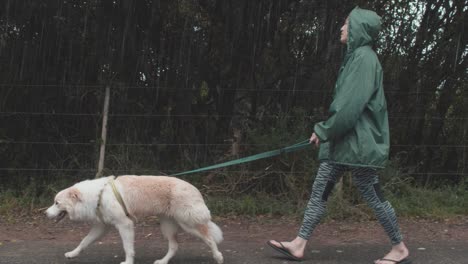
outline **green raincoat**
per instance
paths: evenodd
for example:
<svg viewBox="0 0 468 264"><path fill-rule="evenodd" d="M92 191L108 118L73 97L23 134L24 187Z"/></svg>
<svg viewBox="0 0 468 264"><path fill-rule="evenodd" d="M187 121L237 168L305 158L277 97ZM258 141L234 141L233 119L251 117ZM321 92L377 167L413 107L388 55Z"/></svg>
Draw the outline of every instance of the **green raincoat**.
<svg viewBox="0 0 468 264"><path fill-rule="evenodd" d="M348 22L348 30L347 51L335 86L334 97L329 109L330 117L325 121L315 124L314 131L320 140L319 160L346 165L381 168L385 166L389 151L389 132L387 108L383 87L383 74L381 66L376 54L371 47L377 37L381 24L380 17L374 12L356 7L350 14Z"/></svg>

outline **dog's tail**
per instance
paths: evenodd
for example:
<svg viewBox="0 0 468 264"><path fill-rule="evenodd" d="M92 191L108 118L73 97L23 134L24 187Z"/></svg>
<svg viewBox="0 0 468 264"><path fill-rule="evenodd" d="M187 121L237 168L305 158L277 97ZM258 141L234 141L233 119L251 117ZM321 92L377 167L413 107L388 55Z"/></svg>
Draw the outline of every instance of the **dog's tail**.
<svg viewBox="0 0 468 264"><path fill-rule="evenodd" d="M208 224L209 233L210 233L217 245L223 241L223 234L221 230L218 225L217 225L211 221Z"/></svg>

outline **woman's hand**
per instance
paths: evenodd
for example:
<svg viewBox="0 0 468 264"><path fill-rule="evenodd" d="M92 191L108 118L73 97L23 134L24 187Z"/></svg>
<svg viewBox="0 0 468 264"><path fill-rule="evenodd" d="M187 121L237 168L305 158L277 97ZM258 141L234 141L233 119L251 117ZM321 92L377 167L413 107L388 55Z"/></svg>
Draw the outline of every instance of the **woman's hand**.
<svg viewBox="0 0 468 264"><path fill-rule="evenodd" d="M310 138L309 142L312 143L316 144L314 145L318 147L320 144L320 140L314 132Z"/></svg>

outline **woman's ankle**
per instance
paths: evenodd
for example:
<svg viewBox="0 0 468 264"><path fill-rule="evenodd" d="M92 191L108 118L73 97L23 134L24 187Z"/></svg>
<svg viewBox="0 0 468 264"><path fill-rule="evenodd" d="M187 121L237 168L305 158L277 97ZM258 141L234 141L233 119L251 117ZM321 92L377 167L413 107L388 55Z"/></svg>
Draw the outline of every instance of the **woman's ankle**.
<svg viewBox="0 0 468 264"><path fill-rule="evenodd" d="M400 242L400 243L393 245L393 248L400 251L408 251L408 250L404 242Z"/></svg>
<svg viewBox="0 0 468 264"><path fill-rule="evenodd" d="M392 251L397 252L401 255L405 256L406 258L409 254L409 251L405 244L402 241L401 243L394 245L393 244Z"/></svg>
<svg viewBox="0 0 468 264"><path fill-rule="evenodd" d="M304 250L307 244L308 240L302 238L298 236L293 240L290 242L297 248Z"/></svg>

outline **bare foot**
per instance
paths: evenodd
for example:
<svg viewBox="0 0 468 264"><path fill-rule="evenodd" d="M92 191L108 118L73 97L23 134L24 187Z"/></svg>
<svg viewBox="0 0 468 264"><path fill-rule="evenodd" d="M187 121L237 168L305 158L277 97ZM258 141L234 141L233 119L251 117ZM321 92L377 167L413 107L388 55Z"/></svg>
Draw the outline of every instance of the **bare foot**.
<svg viewBox="0 0 468 264"><path fill-rule="evenodd" d="M270 243L279 248L284 248L290 252L291 254L297 258L302 259L304 255L304 251L307 241L300 238L296 238L290 242L281 242L281 243L275 240L270 240Z"/></svg>
<svg viewBox="0 0 468 264"><path fill-rule="evenodd" d="M401 243L394 246L393 246L391 251L381 259L375 261L374 263L377 264L393 264L396 262L382 260L384 259L393 260L398 262L408 257L409 256L409 252L407 248L403 242L401 242Z"/></svg>

